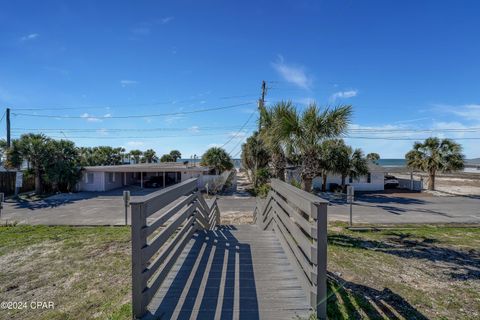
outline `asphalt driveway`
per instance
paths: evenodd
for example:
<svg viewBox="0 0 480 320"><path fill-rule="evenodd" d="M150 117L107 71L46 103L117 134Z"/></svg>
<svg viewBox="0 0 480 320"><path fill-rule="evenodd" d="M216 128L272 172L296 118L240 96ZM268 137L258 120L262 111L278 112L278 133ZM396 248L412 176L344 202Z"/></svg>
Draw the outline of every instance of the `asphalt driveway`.
<svg viewBox="0 0 480 320"><path fill-rule="evenodd" d="M423 193L413 193L383 192L382 193L358 194L353 207L353 217L354 223L379 223L383 224L396 223L480 223L480 197L450 196L434 196ZM0 223L13 222L31 224L60 225L123 225L125 221L122 195L123 188L106 192L83 192L71 194L59 194L40 201L16 201L10 200L4 204ZM251 215L255 206L255 198L239 192L231 195L225 195L218 198L219 205L222 215ZM349 221L349 206L345 201L344 197L339 198L324 194L330 201L328 212L329 220ZM158 190L155 189L141 189L137 187L128 187L133 197L145 195Z"/></svg>
<svg viewBox="0 0 480 320"><path fill-rule="evenodd" d="M146 195L153 192L158 191L158 189L143 189L133 186L129 186L124 189L118 189L105 192L83 192L68 194L62 194L56 195L37 201L8 200L3 206L4 208L0 219L2 223L9 222L15 222L25 224L68 225L125 225L125 215L123 199L123 190L130 190L132 197ZM128 210L128 223L130 223L130 210Z"/></svg>
<svg viewBox="0 0 480 320"><path fill-rule="evenodd" d="M480 196L435 196L425 193L387 192L379 193L369 193L357 195L353 207L353 221L360 223L468 223L480 223ZM331 198L328 213L330 220L336 220L349 221L349 207L344 198Z"/></svg>

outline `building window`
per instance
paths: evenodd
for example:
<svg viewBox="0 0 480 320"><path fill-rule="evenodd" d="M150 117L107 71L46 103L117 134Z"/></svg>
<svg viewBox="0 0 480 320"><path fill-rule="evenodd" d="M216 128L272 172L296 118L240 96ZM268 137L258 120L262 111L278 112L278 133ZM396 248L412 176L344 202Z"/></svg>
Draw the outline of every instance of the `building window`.
<svg viewBox="0 0 480 320"><path fill-rule="evenodd" d="M371 183L371 173L368 173L367 176L367 183Z"/></svg>
<svg viewBox="0 0 480 320"><path fill-rule="evenodd" d="M115 181L115 173L111 172L109 173L108 174L108 182L110 183L114 183Z"/></svg>
<svg viewBox="0 0 480 320"><path fill-rule="evenodd" d="M94 174L92 173L87 173L85 176L86 183L89 184L93 184L94 182Z"/></svg>
<svg viewBox="0 0 480 320"><path fill-rule="evenodd" d="M349 176L349 183L353 183L353 179L352 176Z"/></svg>

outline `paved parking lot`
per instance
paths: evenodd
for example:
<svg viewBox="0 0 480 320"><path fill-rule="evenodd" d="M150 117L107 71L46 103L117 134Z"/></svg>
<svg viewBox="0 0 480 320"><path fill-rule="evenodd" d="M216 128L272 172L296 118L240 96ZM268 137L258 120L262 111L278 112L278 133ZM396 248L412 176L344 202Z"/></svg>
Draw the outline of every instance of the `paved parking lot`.
<svg viewBox="0 0 480 320"><path fill-rule="evenodd" d="M1 218L2 223L6 221L30 224L63 225L125 225L124 205L122 195L124 189L117 189L105 192L83 192L68 194L61 194L50 197L43 200L30 202L9 200L5 203ZM130 190L132 197L146 195L159 189L140 189L139 187L129 186L124 190ZM130 216L127 221L130 223Z"/></svg>
<svg viewBox="0 0 480 320"><path fill-rule="evenodd" d="M361 223L480 223L480 197L444 196L434 196L423 193L406 193L388 191L380 193L357 194L353 209L353 216L354 222ZM59 225L121 225L125 223L122 195L122 189L105 192L84 192L72 194L61 194L39 201L30 202L9 200L4 206L1 218L1 224L5 221L32 224ZM219 196L219 207L223 215L248 215L252 213L255 206L255 198L242 194L236 194L228 196ZM345 199L329 196L330 204L328 210L329 220L336 220L349 221L349 205L345 203ZM158 190L155 189L141 189L137 187L129 187L132 196L142 196Z"/></svg>
<svg viewBox="0 0 480 320"><path fill-rule="evenodd" d="M436 196L426 193L414 193L390 191L379 193L357 194L353 207L353 221L361 223L480 223L480 197L470 196ZM349 217L349 206L344 199L335 199L331 199L328 212L330 220L339 220L348 221Z"/></svg>

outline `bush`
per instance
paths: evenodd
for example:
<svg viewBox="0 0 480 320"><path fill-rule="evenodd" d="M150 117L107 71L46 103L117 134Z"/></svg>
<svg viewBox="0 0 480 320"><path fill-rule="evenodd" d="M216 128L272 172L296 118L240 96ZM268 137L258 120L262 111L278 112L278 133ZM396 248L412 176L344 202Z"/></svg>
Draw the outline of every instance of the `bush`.
<svg viewBox="0 0 480 320"><path fill-rule="evenodd" d="M266 198L271 188L270 185L265 183L258 186L255 190L256 195L260 197L261 198Z"/></svg>

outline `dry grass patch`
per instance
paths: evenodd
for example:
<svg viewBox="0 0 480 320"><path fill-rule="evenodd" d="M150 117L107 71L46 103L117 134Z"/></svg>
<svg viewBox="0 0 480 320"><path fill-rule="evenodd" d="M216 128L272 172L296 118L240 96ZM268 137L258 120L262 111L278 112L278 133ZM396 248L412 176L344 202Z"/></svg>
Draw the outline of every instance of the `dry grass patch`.
<svg viewBox="0 0 480 320"><path fill-rule="evenodd" d="M55 309L33 310L29 308L22 310L0 310L0 319L85 319L94 318L103 319L120 318L127 319L131 317L130 292L131 273L130 254L130 229L123 227L71 227L16 226L0 228L0 301L30 302L35 301L53 301Z"/></svg>

